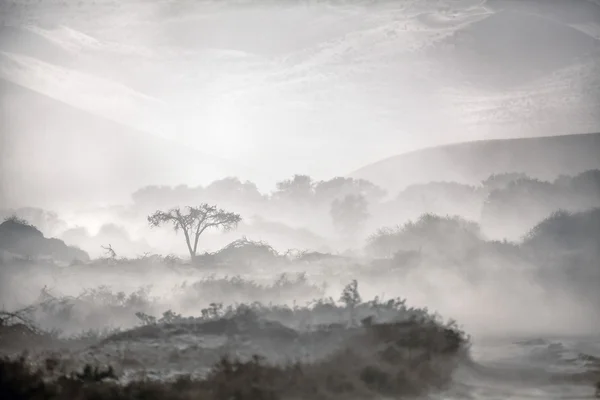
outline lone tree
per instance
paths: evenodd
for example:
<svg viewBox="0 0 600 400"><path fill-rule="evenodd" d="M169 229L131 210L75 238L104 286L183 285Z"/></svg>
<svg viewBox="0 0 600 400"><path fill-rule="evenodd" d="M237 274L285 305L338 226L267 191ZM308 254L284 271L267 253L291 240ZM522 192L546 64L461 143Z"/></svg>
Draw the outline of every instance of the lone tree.
<svg viewBox="0 0 600 400"><path fill-rule="evenodd" d="M219 229L225 232L235 229L242 219L240 215L217 208L216 206L204 203L196 207L186 207L187 212L182 212L179 207L170 210L166 212L160 210L147 217L150 227L159 227L166 224L171 224L176 232L182 229L190 255L193 261L196 255L199 238L205 230L212 228Z"/></svg>

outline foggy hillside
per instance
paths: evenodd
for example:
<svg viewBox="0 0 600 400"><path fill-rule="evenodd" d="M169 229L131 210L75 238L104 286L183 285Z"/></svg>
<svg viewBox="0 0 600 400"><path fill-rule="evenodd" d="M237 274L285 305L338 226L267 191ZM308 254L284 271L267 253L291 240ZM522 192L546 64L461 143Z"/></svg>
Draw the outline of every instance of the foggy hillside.
<svg viewBox="0 0 600 400"><path fill-rule="evenodd" d="M552 180L562 174L573 175L587 170L600 168L600 134L579 134L534 138L479 141L448 145L421 150L395 156L364 167L352 172L350 176L368 180L392 192L396 192L412 184L434 181L450 181L468 184L477 184L492 174L499 174L507 172L522 172L534 178Z"/></svg>
<svg viewBox="0 0 600 400"><path fill-rule="evenodd" d="M600 40L563 23L527 12L503 9L490 14L479 20L471 23L440 42L431 51L433 57L441 56L440 61L446 68L456 74L452 76L454 82L463 82L468 85L494 90L505 90L549 74L559 69L578 63L583 56L600 51Z"/></svg>
<svg viewBox="0 0 600 400"><path fill-rule="evenodd" d="M3 171L5 175L6 207L14 206L17 200L21 204L55 206L61 201L70 201L75 204L86 202L120 202L127 201L131 192L142 183L176 184L186 180L196 181L201 179L203 170L210 168L211 172L227 175L228 171L224 162L191 149L180 143L144 133L74 107L24 87L0 79L0 103L3 113L2 127L5 144L3 158ZM12 180L7 177L19 175L19 180ZM69 193L70 200L64 199L64 193ZM41 126L39 117L42 113L44 117Z"/></svg>

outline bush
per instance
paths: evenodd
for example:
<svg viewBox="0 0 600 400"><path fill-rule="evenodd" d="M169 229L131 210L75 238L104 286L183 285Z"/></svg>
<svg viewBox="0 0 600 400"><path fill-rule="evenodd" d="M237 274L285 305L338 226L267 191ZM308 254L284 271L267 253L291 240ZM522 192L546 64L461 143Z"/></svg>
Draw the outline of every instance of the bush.
<svg viewBox="0 0 600 400"><path fill-rule="evenodd" d="M394 228L382 228L369 237L366 248L367 253L373 256L390 258L400 252L407 254L416 252L436 256L448 256L456 258L463 258L467 253L481 244L483 240L478 224L456 216L448 216L444 217L431 214L424 214L415 222L410 221L402 226L398 226Z"/></svg>
<svg viewBox="0 0 600 400"><path fill-rule="evenodd" d="M185 308L210 303L250 303L257 302L283 304L293 301L302 301L322 297L324 293L324 288L310 283L304 274L289 275L284 273L278 276L273 284L261 284L238 276L217 278L212 276L199 280L190 284L185 283L176 288Z"/></svg>
<svg viewBox="0 0 600 400"><path fill-rule="evenodd" d="M203 255L197 256L196 260L200 265L219 266L242 266L251 267L256 264L269 264L280 263L286 261L285 257L281 255L267 243L259 241L253 241L244 237L230 243L218 251L213 253L207 253Z"/></svg>

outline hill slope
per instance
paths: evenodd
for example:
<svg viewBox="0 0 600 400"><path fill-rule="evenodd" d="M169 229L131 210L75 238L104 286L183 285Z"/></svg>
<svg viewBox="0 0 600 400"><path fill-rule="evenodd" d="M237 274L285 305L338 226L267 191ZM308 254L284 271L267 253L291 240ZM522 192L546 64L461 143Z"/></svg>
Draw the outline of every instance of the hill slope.
<svg viewBox="0 0 600 400"><path fill-rule="evenodd" d="M75 203L123 201L133 191L143 185L160 183L173 184L184 182L201 182L231 173L220 159L188 149L184 145L126 127L117 123L81 110L0 78L0 119L2 123L2 180L0 188L4 195L0 197L6 206L27 204L34 206L46 207L66 201Z"/></svg>
<svg viewBox="0 0 600 400"><path fill-rule="evenodd" d="M452 71L452 79L460 79L480 87L487 87L503 90L510 86L519 85L577 63L579 58L600 49L600 41L570 26L537 15L510 10L502 10L491 14L486 18L474 22L455 32L430 50L431 56L437 59L446 71Z"/></svg>
<svg viewBox="0 0 600 400"><path fill-rule="evenodd" d="M75 247L68 246L61 240L54 238L46 238L37 228L17 219L8 219L0 224L0 251L6 251L12 254L28 257L49 257L57 261L70 262L74 260L86 261L89 260L89 255L85 252Z"/></svg>
<svg viewBox="0 0 600 400"><path fill-rule="evenodd" d="M70 64L73 60L73 54L68 51L56 43L38 34L34 31L23 27L0 25L0 51L5 52L12 52L36 58L58 65L65 66Z"/></svg>
<svg viewBox="0 0 600 400"><path fill-rule="evenodd" d="M600 133L529 138L505 139L468 142L424 149L391 157L361 168L348 175L353 177L367 179L389 190L392 194L411 184L435 181L453 181L471 184L476 184L490 175L505 172L522 172L541 179L551 179L561 174L576 174L585 170L600 168Z"/></svg>

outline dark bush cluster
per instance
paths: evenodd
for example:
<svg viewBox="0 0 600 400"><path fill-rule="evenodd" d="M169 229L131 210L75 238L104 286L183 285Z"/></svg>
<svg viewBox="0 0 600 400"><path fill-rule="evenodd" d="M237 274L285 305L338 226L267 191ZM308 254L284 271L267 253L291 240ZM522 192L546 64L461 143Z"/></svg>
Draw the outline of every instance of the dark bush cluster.
<svg viewBox="0 0 600 400"><path fill-rule="evenodd" d="M102 365L77 363L61 353L53 358L32 357L2 358L0 369L0 398L5 399L223 399L277 399L300 398L322 399L345 398L376 398L384 395L395 396L421 393L432 388L440 389L449 383L454 366L467 355L469 339L454 323L445 324L425 310L408 308L403 300L362 302L357 282L353 280L342 292L339 302L324 299L306 307L266 306L258 303L225 308L216 303L202 310L202 316L194 318L167 311L159 318L138 312L142 326L97 340L90 349L98 353L118 343L138 343L145 340L163 340L169 343L182 336L199 338L214 335L229 339L228 351L220 356L209 371L199 376L185 375L175 379L156 380L148 377L124 380L110 365L110 359ZM254 348L271 349L282 355L267 362L266 355L243 356L244 338L250 339ZM310 360L302 359L297 352L297 346L312 351L315 357ZM34 340L42 338L45 333L32 327L26 330ZM0 333L19 327L19 323L3 323ZM137 365L150 369L155 366L139 360ZM68 347L70 339L54 339ZM143 352L133 353L133 357L145 357ZM207 361L196 359L198 365ZM238 354L232 359L228 354ZM20 337L10 339L20 341Z"/></svg>
<svg viewBox="0 0 600 400"><path fill-rule="evenodd" d="M0 359L0 398L5 399L187 399L241 400L304 398L319 399L376 398L382 395L415 395L431 388L442 388L449 383L452 371L460 352L466 345L466 339L459 330L414 320L401 323L370 324L349 330L345 346L324 359L311 363L296 362L283 365L270 364L257 355L245 360L222 357L203 378L183 376L167 381L141 379L120 383L112 368L85 365L81 371L66 372L59 359L48 359L38 367L24 357Z"/></svg>

